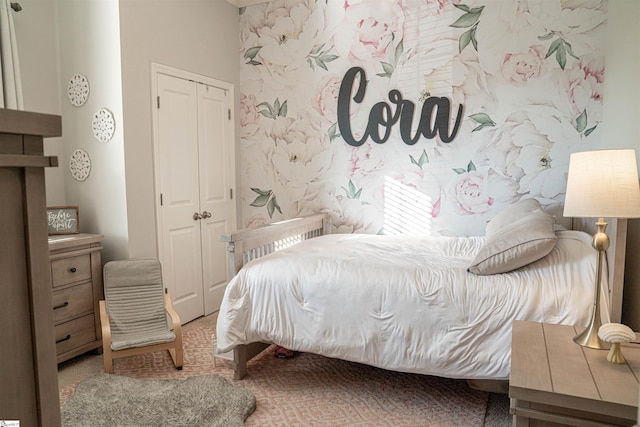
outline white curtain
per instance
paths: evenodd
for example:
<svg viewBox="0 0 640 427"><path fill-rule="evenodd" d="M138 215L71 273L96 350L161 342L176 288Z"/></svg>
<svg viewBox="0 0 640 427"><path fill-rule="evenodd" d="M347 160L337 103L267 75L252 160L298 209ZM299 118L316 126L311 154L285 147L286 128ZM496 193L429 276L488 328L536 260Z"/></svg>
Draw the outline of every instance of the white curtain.
<svg viewBox="0 0 640 427"><path fill-rule="evenodd" d="M20 110L24 110L21 78L17 46L10 0L0 0L0 60L1 64L0 69L0 90L3 94L0 98L0 108L4 108Z"/></svg>

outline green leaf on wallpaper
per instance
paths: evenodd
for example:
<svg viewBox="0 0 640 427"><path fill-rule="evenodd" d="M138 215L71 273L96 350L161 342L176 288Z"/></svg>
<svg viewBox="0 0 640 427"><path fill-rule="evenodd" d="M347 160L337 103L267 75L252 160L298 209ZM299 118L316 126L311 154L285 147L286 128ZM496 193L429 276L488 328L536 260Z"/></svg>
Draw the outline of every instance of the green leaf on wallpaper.
<svg viewBox="0 0 640 427"><path fill-rule="evenodd" d="M257 207L262 207L266 205L269 200L270 196L260 195L250 204L250 206Z"/></svg>
<svg viewBox="0 0 640 427"><path fill-rule="evenodd" d="M287 100L285 100L285 101L281 106L278 111L278 116L282 117L286 117L288 110L287 104Z"/></svg>
<svg viewBox="0 0 640 427"><path fill-rule="evenodd" d="M267 107L257 112L266 117L274 120L278 117L286 117L288 110L287 105L287 101L280 105L280 101L277 97L274 102L273 106L267 102L262 102L256 105L259 107Z"/></svg>
<svg viewBox="0 0 640 427"><path fill-rule="evenodd" d="M596 129L597 125L594 125L594 126L588 129L584 132L584 136L588 136Z"/></svg>
<svg viewBox="0 0 640 427"><path fill-rule="evenodd" d="M461 16L452 24L449 26L457 28L470 28L460 36L458 46L460 53L471 43L476 51L478 51L478 42L476 37L476 33L482 11L484 6L472 8L466 5L453 5L457 8L466 12L466 13Z"/></svg>
<svg viewBox="0 0 640 427"><path fill-rule="evenodd" d="M272 217L275 209L274 199L271 199L268 204L267 206L267 210L270 218Z"/></svg>
<svg viewBox="0 0 640 427"><path fill-rule="evenodd" d="M270 199L267 205L267 210L270 218L272 218L273 214L275 210L279 210L278 211L281 215L282 213L281 209L277 203L275 196L274 197Z"/></svg>
<svg viewBox="0 0 640 427"><path fill-rule="evenodd" d="M545 56L545 58L547 58L557 51L559 48L562 43L562 39L560 38L559 38L554 41L551 44Z"/></svg>
<svg viewBox="0 0 640 427"><path fill-rule="evenodd" d="M334 123L328 130L327 132L331 142L335 139L341 136L337 129L337 123Z"/></svg>
<svg viewBox="0 0 640 427"><path fill-rule="evenodd" d="M556 50L556 59L562 70L565 68L567 59L566 54L566 50L562 47L561 47Z"/></svg>
<svg viewBox="0 0 640 427"><path fill-rule="evenodd" d="M470 29L462 34L459 39L459 52L461 53L464 49L470 42L473 29Z"/></svg>
<svg viewBox="0 0 640 427"><path fill-rule="evenodd" d="M266 102L262 102L257 105L257 107L261 107L264 106L268 108L265 110L260 110L259 113L268 118L275 119L276 117L273 107L268 103Z"/></svg>
<svg viewBox="0 0 640 427"><path fill-rule="evenodd" d="M572 45L564 40L563 39L563 43L565 47L568 54L575 59L579 59L572 51Z"/></svg>
<svg viewBox="0 0 640 427"><path fill-rule="evenodd" d="M423 151L420 157L416 162L415 158L411 155L409 155L411 162L412 163L422 168L423 165L429 162L428 156L427 155L426 150L423 150Z"/></svg>
<svg viewBox="0 0 640 427"><path fill-rule="evenodd" d="M348 187L349 188L342 187L345 191L347 198L352 199L359 199L362 191L362 189L357 189L355 185L353 184L352 180L349 180Z"/></svg>
<svg viewBox="0 0 640 427"><path fill-rule="evenodd" d="M464 4L456 5L454 3L454 7L469 13L480 13L484 8L484 6L483 6L472 8Z"/></svg>
<svg viewBox="0 0 640 427"><path fill-rule="evenodd" d="M491 127L496 126L496 124L490 117L490 116L485 113L477 113L469 116L471 119L480 124L478 126L472 130L472 132L481 130L482 129L486 127Z"/></svg>
<svg viewBox="0 0 640 427"><path fill-rule="evenodd" d="M581 133L586 129L587 125L587 113L585 109L578 117L576 120L577 128L577 132Z"/></svg>
<svg viewBox="0 0 640 427"><path fill-rule="evenodd" d="M554 32L550 32L544 35L536 37L542 41L551 39L554 35Z"/></svg>
<svg viewBox="0 0 640 427"><path fill-rule="evenodd" d="M476 38L476 34L477 26L474 26L471 30L470 36L472 44L475 50L478 51L478 43Z"/></svg>
<svg viewBox="0 0 640 427"><path fill-rule="evenodd" d="M473 26L479 21L481 13L479 12L475 13L466 13L461 16L452 24L449 26L456 28L468 28Z"/></svg>
<svg viewBox="0 0 640 427"><path fill-rule="evenodd" d="M457 168L451 169L458 174L462 174L474 171L476 171L476 167L472 160L470 161L466 168Z"/></svg>
<svg viewBox="0 0 640 427"><path fill-rule="evenodd" d="M260 50L262 49L262 46L258 46L247 49L244 55L244 58L250 60L245 64L252 65L262 65L261 63L255 60L255 58Z"/></svg>
<svg viewBox="0 0 640 427"><path fill-rule="evenodd" d="M403 40L400 40L400 41L396 47L395 51L394 52L394 65L397 66L398 62L398 61L404 52L404 49Z"/></svg>
<svg viewBox="0 0 640 427"><path fill-rule="evenodd" d="M252 186L251 190L257 193L262 196L268 196L272 194L272 190L266 190L266 191L258 189L259 188L253 188Z"/></svg>
<svg viewBox="0 0 640 427"><path fill-rule="evenodd" d="M394 70L394 66L392 64L385 62L381 62L382 67L385 73L390 74L392 74Z"/></svg>
<svg viewBox="0 0 640 427"><path fill-rule="evenodd" d="M330 51L333 47L332 47L327 50L322 50L325 44L322 44L314 47L310 52L307 58L307 62L309 63L311 69L315 70L314 64L323 69L328 71L327 63L331 62L339 58L339 55L331 54Z"/></svg>
<svg viewBox="0 0 640 427"><path fill-rule="evenodd" d="M580 59L573 54L571 45L562 38L559 38L552 42L545 56L545 59L550 57L551 55L555 53L556 60L562 69L564 70L567 60L567 54L576 59Z"/></svg>
<svg viewBox="0 0 640 427"><path fill-rule="evenodd" d="M271 218L275 210L278 210L278 212L282 213L281 209L278 204L275 196L272 190L263 190L256 188L252 188L250 189L258 194L258 195L254 201L249 206L256 207L267 207L267 211L270 217Z"/></svg>

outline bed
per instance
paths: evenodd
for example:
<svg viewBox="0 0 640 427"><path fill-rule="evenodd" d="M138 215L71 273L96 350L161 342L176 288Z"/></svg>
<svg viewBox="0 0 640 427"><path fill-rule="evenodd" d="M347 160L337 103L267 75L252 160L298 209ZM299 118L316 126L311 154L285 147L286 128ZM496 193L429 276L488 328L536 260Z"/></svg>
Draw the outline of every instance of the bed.
<svg viewBox="0 0 640 427"><path fill-rule="evenodd" d="M328 215L318 214L223 235L220 239L227 243L231 281L227 287L217 321L216 352L231 357L235 379L247 376L247 361L272 343L292 350L363 363L390 370L478 381L508 379L510 366L511 323L515 319L584 326L588 323L594 291L596 259L591 243L595 220L584 219L569 221L571 227L558 227L550 215L540 211L539 204L529 201L514 205L498 215L487 225L487 237L465 237L384 236L363 234L331 234ZM621 314L626 222L610 220L607 231L611 239L602 303L609 321L619 322ZM478 270L478 257L492 247L495 256L504 258L504 229L512 230L511 237L546 247L533 256L520 247L518 254L506 256L507 267L499 265L506 259L488 258L492 261ZM529 230L535 228L522 221L523 213L544 217L544 233L528 236Z"/></svg>

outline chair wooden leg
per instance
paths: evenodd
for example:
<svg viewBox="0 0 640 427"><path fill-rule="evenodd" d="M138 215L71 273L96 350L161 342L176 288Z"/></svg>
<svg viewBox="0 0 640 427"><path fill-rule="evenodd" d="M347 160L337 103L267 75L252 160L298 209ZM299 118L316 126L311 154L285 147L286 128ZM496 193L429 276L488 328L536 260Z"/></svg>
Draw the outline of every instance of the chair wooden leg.
<svg viewBox="0 0 640 427"><path fill-rule="evenodd" d="M103 348L104 369L105 374L106 373L113 373L113 361L111 351L110 349Z"/></svg>
<svg viewBox="0 0 640 427"><path fill-rule="evenodd" d="M174 364L178 370L182 370L183 364L183 352L182 345L180 344L176 344L176 347L169 349L169 352L174 363Z"/></svg>
<svg viewBox="0 0 640 427"><path fill-rule="evenodd" d="M104 364L104 373L113 373L113 360L111 346L111 337L110 324L106 308L106 304L104 300L101 300L99 303L101 326L102 335L102 339L103 347L102 345Z"/></svg>

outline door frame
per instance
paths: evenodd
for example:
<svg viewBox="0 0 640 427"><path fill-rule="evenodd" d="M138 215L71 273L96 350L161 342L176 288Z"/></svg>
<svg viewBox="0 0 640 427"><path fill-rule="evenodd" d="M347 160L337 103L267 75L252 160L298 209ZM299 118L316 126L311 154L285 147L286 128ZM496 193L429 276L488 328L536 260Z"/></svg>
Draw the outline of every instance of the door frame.
<svg viewBox="0 0 640 427"><path fill-rule="evenodd" d="M219 88L225 90L229 94L230 133L229 137L232 148L230 152L231 160L232 189L236 197L233 206L233 228L237 224L237 197L236 154L237 149L235 123L235 88L234 84L184 70L157 63L151 62L150 66L151 82L151 92L150 105L152 116L152 138L153 144L152 149L153 159L154 217L156 232L156 252L159 260L164 267L162 244L162 228L160 212L161 208L160 191L159 184L161 180L159 168L159 142L158 138L159 132L159 123L157 103L158 93L157 75L162 74ZM227 281L232 279L227 273Z"/></svg>

